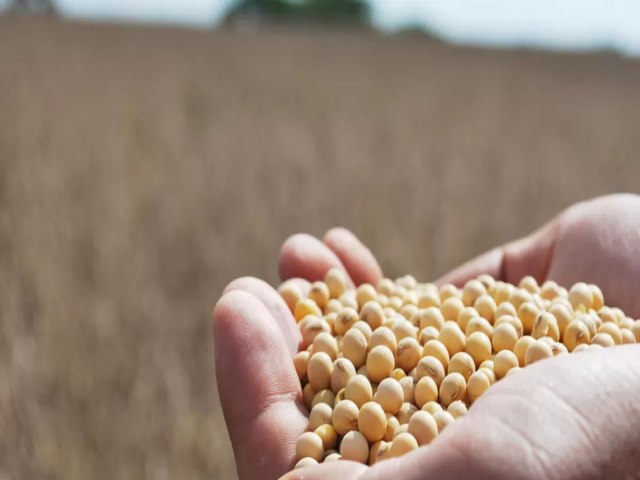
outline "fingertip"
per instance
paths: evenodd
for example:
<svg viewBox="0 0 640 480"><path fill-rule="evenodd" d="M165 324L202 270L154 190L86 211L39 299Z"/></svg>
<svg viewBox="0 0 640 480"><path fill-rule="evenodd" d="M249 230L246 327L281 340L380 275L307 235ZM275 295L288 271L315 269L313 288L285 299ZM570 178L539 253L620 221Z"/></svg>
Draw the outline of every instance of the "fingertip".
<svg viewBox="0 0 640 480"><path fill-rule="evenodd" d="M291 354L295 355L300 339L300 334L293 316L282 297L266 282L255 277L247 276L233 280L224 290L223 296L227 293L234 291L241 291L248 292L260 301L267 308L278 325L283 335Z"/></svg>
<svg viewBox="0 0 640 480"><path fill-rule="evenodd" d="M322 241L326 241L328 238L336 236L346 236L355 237L355 235L348 229L344 227L340 226L336 226L329 229L325 234Z"/></svg>
<svg viewBox="0 0 640 480"><path fill-rule="evenodd" d="M255 277L249 276L243 276L245 277L240 277L233 280L225 287L222 293L223 297L225 294L235 290L244 290L246 283L251 282L255 280L260 282L260 280Z"/></svg>
<svg viewBox="0 0 640 480"><path fill-rule="evenodd" d="M303 296L305 297L308 295L311 285L311 283L307 280L302 278L296 277L292 278L288 278L283 284L286 283L290 283L293 285L297 286L300 290Z"/></svg>
<svg viewBox="0 0 640 480"><path fill-rule="evenodd" d="M351 231L343 227L334 227L326 232L323 238L324 243L337 255L356 285L364 283L369 283L375 285L383 276L382 269L369 248L362 243Z"/></svg>
<svg viewBox="0 0 640 480"><path fill-rule="evenodd" d="M332 251L323 243L316 238L307 234L300 233L291 236L286 240L281 248L279 256L279 267L280 277L284 280L295 277L302 278L312 282L323 279L328 270L335 267L345 270L344 266L336 254Z"/></svg>
<svg viewBox="0 0 640 480"><path fill-rule="evenodd" d="M214 335L214 339L219 334L223 334L233 326L233 320L237 313L237 307L245 302L251 302L257 299L247 292L241 290L227 291L226 288L222 295L214 307L212 314L212 324Z"/></svg>
<svg viewBox="0 0 640 480"><path fill-rule="evenodd" d="M215 353L217 362L222 356L234 355L233 349L242 346L247 346L250 339L256 342L263 342L267 339L273 344L284 344L284 338L271 318L266 306L252 294L244 290L233 290L225 293L216 304L213 311L213 329ZM251 338L253 332L255 339ZM275 346L271 349L276 351Z"/></svg>

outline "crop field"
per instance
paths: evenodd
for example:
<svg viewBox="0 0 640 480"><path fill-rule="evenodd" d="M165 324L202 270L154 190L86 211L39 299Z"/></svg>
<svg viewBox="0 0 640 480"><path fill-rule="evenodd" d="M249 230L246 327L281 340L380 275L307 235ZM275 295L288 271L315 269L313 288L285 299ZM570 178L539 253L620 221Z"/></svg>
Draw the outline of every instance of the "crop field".
<svg viewBox="0 0 640 480"><path fill-rule="evenodd" d="M351 228L372 248L389 276L411 272L426 281L487 248L529 232L573 202L614 191L637 191L640 184L640 62L608 54L575 55L454 48L421 36L386 37L366 31L283 28L207 31L78 24L49 19L0 19L0 479L235 479L234 462L215 388L210 313L225 284L237 276L254 275L276 284L278 247L287 236L300 230L319 235L335 224Z"/></svg>

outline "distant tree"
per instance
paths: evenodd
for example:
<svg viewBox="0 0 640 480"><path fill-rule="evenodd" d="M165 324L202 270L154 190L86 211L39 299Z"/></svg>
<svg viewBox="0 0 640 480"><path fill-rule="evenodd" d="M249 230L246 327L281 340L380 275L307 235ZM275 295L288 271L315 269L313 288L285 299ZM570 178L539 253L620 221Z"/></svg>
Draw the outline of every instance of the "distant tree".
<svg viewBox="0 0 640 480"><path fill-rule="evenodd" d="M395 32L396 36L430 40L431 41L442 42L442 39L427 26L425 25L410 25L400 29Z"/></svg>
<svg viewBox="0 0 640 480"><path fill-rule="evenodd" d="M8 9L9 13L18 14L31 14L54 15L58 12L52 0L10 0Z"/></svg>
<svg viewBox="0 0 640 480"><path fill-rule="evenodd" d="M347 23L366 23L368 19L368 5L362 0L243 0L230 11L226 19L226 23L233 23L240 20L247 19L258 22L265 21L291 21L314 22Z"/></svg>

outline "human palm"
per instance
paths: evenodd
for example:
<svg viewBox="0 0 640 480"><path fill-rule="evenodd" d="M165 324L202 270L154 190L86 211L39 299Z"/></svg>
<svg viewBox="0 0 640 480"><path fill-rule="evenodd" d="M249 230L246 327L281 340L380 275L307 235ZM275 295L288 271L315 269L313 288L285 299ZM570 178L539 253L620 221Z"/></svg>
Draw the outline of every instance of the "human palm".
<svg viewBox="0 0 640 480"><path fill-rule="evenodd" d="M466 416L450 425L433 443L404 456L381 462L372 467L346 461L334 462L291 472L287 478L322 479L336 478L381 479L396 476L403 479L442 478L640 478L640 369L640 344L555 357L535 364L497 383L478 400ZM277 479L294 465L295 442L306 427L308 412L302 401L300 384L291 359L301 339L294 320L284 301L273 288L258 279L245 277L231 282L213 311L217 382L240 479ZM629 316L640 317L640 196L616 195L578 204L568 209L532 235L493 250L456 269L439 281L461 284L483 272L513 284L528 273L541 282L550 278L565 286L580 280L600 285L608 304L621 307ZM373 255L348 230L332 229L320 241L308 235L295 235L284 243L280 257L280 272L283 279L295 278L303 290L333 267L343 268L355 285L366 282L375 284L383 275Z"/></svg>

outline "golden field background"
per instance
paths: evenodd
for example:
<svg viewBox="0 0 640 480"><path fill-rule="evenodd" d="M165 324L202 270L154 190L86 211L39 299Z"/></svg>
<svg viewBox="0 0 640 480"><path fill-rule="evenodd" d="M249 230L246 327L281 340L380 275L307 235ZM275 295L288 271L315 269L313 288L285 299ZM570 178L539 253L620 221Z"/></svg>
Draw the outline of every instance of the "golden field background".
<svg viewBox="0 0 640 480"><path fill-rule="evenodd" d="M572 202L613 191L637 191L640 178L640 63L608 54L568 55L452 48L419 36L385 38L370 32L281 29L218 32L86 25L31 19L0 19L0 479L234 479L234 464L215 388L210 313L224 285L234 277L251 274L276 284L278 247L288 235L302 230L319 235L332 225L348 226L370 245L390 277L411 271L425 281L496 244L526 233Z"/></svg>

